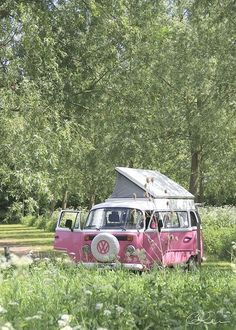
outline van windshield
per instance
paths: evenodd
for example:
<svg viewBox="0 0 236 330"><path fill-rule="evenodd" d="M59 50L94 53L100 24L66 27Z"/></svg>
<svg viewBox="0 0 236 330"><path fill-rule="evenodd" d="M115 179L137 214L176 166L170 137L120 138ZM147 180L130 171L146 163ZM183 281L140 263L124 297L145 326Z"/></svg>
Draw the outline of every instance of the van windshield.
<svg viewBox="0 0 236 330"><path fill-rule="evenodd" d="M126 208L101 208L90 211L87 221L84 229L88 229L93 228L98 229L102 228L107 229L125 229L123 230L130 229L139 229L143 228L144 224L144 219L142 211L136 209Z"/></svg>

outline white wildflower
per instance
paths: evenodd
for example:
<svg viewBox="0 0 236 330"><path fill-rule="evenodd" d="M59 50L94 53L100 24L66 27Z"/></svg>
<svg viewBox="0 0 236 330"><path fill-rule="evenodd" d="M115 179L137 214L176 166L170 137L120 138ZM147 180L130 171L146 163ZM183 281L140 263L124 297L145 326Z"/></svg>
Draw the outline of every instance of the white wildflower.
<svg viewBox="0 0 236 330"><path fill-rule="evenodd" d="M13 253L11 256L10 263L15 266L20 267L28 266L29 265L33 263L33 259L29 256L25 256L19 257L17 255L13 255Z"/></svg>
<svg viewBox="0 0 236 330"><path fill-rule="evenodd" d="M1 328L1 330L14 330L14 328L10 322L8 322L4 324Z"/></svg>
<svg viewBox="0 0 236 330"><path fill-rule="evenodd" d="M50 260L50 258L46 257L44 257L43 260L47 262L51 261Z"/></svg>
<svg viewBox="0 0 236 330"><path fill-rule="evenodd" d="M83 292L87 295L92 295L92 292L90 290L86 290Z"/></svg>
<svg viewBox="0 0 236 330"><path fill-rule="evenodd" d="M103 303L97 303L95 307L96 310L101 310L103 307Z"/></svg>
<svg viewBox="0 0 236 330"><path fill-rule="evenodd" d="M67 322L66 322L62 320L58 320L58 324L59 328L62 328L67 326L68 325Z"/></svg>
<svg viewBox="0 0 236 330"><path fill-rule="evenodd" d="M111 315L111 311L106 309L105 311L104 309L104 316L110 316Z"/></svg>
<svg viewBox="0 0 236 330"><path fill-rule="evenodd" d="M60 330L72 330L75 329L70 326L71 325L66 325L65 327L60 328Z"/></svg>
<svg viewBox="0 0 236 330"><path fill-rule="evenodd" d="M63 314L61 317L61 321L62 320L68 323L68 321L69 323L71 319L71 315L67 314Z"/></svg>
<svg viewBox="0 0 236 330"><path fill-rule="evenodd" d="M59 328L63 328L63 329L68 326L72 316L68 314L63 314L58 321Z"/></svg>
<svg viewBox="0 0 236 330"><path fill-rule="evenodd" d="M7 310L0 305L0 314L8 313L7 312Z"/></svg>
<svg viewBox="0 0 236 330"><path fill-rule="evenodd" d="M42 319L42 315L37 315L39 314L32 316L32 319L37 319L35 320L39 319L38 320Z"/></svg>
<svg viewBox="0 0 236 330"><path fill-rule="evenodd" d="M116 305L116 312L117 310L118 314L122 314L124 310L124 308L118 305Z"/></svg>
<svg viewBox="0 0 236 330"><path fill-rule="evenodd" d="M20 304L18 302L14 301L10 301L8 304L8 305L13 306L17 306Z"/></svg>
<svg viewBox="0 0 236 330"><path fill-rule="evenodd" d="M6 269L10 267L10 263L8 262L7 261L5 258L2 258L0 261L0 269Z"/></svg>

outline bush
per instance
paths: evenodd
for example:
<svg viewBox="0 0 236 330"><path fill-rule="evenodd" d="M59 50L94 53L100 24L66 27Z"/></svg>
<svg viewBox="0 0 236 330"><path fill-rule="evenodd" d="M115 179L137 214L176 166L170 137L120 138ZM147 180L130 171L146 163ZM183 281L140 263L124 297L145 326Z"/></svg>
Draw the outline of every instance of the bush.
<svg viewBox="0 0 236 330"><path fill-rule="evenodd" d="M54 232L56 228L58 217L59 212L58 211L54 211L52 215L48 217L47 221L46 222L45 230L50 232Z"/></svg>
<svg viewBox="0 0 236 330"><path fill-rule="evenodd" d="M35 222L34 226L39 229L45 229L47 221L46 217L44 216L38 216Z"/></svg>
<svg viewBox="0 0 236 330"><path fill-rule="evenodd" d="M204 246L205 254L213 256L219 258L230 259L231 246L231 242L236 240L236 207L231 207L210 207L200 208L199 211L202 219L202 223L204 240Z"/></svg>
<svg viewBox="0 0 236 330"><path fill-rule="evenodd" d="M26 226L34 226L35 223L37 219L37 217L33 215L29 215L22 217L21 222L21 224L22 224Z"/></svg>
<svg viewBox="0 0 236 330"><path fill-rule="evenodd" d="M222 207L209 207L199 208L199 212L201 216L203 221L202 222L203 228L220 228L231 227L235 228L236 224L236 207L226 206Z"/></svg>
<svg viewBox="0 0 236 330"><path fill-rule="evenodd" d="M23 204L20 202L14 202L8 209L6 217L4 221L4 222L9 223L20 223L21 219L23 215Z"/></svg>
<svg viewBox="0 0 236 330"><path fill-rule="evenodd" d="M55 220L51 219L47 221L45 228L45 230L49 232L53 232L55 231L57 222Z"/></svg>
<svg viewBox="0 0 236 330"><path fill-rule="evenodd" d="M206 227L203 233L204 237L204 249L206 254L214 256L214 257L226 259L230 260L231 254L231 249L232 241L234 241L236 237L236 229L232 228L214 228Z"/></svg>
<svg viewBox="0 0 236 330"><path fill-rule="evenodd" d="M45 229L45 230L50 232L54 232L56 227L58 216L58 211L56 211L51 214L52 215L46 214L41 216L29 215L22 217L21 221L21 225L22 224L26 226L33 226L39 229Z"/></svg>

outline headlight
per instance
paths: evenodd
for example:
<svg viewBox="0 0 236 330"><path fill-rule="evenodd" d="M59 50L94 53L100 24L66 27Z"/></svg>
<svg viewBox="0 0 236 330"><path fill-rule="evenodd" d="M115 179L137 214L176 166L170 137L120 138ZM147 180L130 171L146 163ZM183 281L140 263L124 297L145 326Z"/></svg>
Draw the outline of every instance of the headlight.
<svg viewBox="0 0 236 330"><path fill-rule="evenodd" d="M91 253L91 249L89 245L84 245L82 248L83 253L86 254L90 254Z"/></svg>
<svg viewBox="0 0 236 330"><path fill-rule="evenodd" d="M126 248L126 254L131 255L135 255L135 251L136 251L134 246L132 245L128 245Z"/></svg>

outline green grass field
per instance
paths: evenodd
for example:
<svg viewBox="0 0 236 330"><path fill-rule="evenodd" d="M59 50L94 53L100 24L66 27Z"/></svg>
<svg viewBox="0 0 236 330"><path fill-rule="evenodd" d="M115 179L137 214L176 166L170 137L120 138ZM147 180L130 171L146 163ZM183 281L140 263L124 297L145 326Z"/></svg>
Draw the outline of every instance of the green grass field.
<svg viewBox="0 0 236 330"><path fill-rule="evenodd" d="M11 225L0 225L0 252L3 251L4 246L6 246L15 253L21 253L28 250L45 251L44 252L48 251L52 251L54 233L50 233L36 228L24 226L19 224L15 225L9 224ZM21 250L25 247L25 249Z"/></svg>
<svg viewBox="0 0 236 330"><path fill-rule="evenodd" d="M14 256L7 262L0 253L0 329L9 330L55 329L70 330L116 330L148 329L152 330L161 329L197 329L234 330L236 322L236 275L230 263L225 261L217 261L205 262L200 269L191 272L187 272L180 268L172 269L157 269L139 274L131 272L121 268L115 271L102 269L86 269L69 261L64 254L52 254L53 233L47 233L41 230L17 225L1 225L0 230L0 246L8 245L12 251L22 248L26 248L22 255ZM40 259L33 260L25 255L29 247L34 250L46 252L47 259L42 254Z"/></svg>

